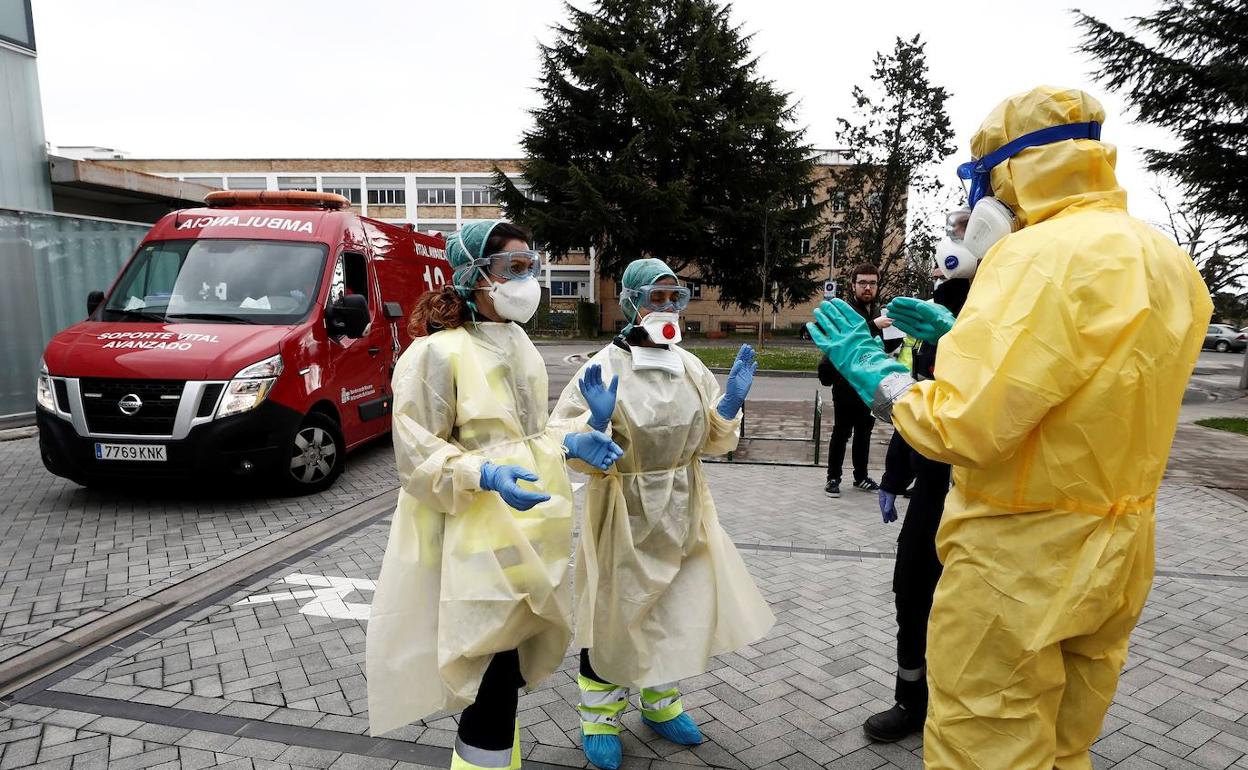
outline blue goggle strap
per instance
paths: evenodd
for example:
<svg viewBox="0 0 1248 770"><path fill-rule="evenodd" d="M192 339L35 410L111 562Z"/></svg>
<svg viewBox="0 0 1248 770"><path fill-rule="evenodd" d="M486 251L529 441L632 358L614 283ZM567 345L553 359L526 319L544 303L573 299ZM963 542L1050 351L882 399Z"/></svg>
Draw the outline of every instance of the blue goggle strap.
<svg viewBox="0 0 1248 770"><path fill-rule="evenodd" d="M990 187L991 171L995 166L1028 148L1066 140L1088 139L1099 140L1101 136L1101 124L1096 121L1051 126L1023 135L981 158L961 164L958 168L958 177L971 182L970 199L971 206L986 194Z"/></svg>

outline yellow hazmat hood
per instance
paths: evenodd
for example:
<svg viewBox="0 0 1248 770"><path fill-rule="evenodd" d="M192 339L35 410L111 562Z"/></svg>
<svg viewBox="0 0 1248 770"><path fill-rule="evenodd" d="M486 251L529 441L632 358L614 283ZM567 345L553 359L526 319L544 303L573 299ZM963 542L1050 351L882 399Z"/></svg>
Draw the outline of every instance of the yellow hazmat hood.
<svg viewBox="0 0 1248 770"><path fill-rule="evenodd" d="M1118 185L1115 174L1116 150L1112 145L1089 139L1061 141L1025 149L993 168L991 179L993 195L1013 210L1023 226L1035 224L1074 207L1102 207L1126 210L1126 192ZM1097 100L1081 90L1042 86L1007 98L990 113L971 140L972 156L981 158L1023 135L1051 126L1092 121L1104 123L1105 111Z"/></svg>

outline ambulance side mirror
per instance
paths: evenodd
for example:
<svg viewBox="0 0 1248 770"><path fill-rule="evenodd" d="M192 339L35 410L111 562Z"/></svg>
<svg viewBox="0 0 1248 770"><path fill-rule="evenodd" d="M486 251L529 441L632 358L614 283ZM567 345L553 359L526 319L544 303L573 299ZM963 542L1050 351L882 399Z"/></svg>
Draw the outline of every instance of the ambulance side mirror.
<svg viewBox="0 0 1248 770"><path fill-rule="evenodd" d="M332 336L343 336L353 339L357 339L363 337L370 321L369 311L366 298L361 295L348 295L343 297L331 306L326 317L327 325L329 332Z"/></svg>
<svg viewBox="0 0 1248 770"><path fill-rule="evenodd" d="M99 290L94 290L89 292L87 299L87 303L88 317L92 316L101 303L102 304L105 298L104 292Z"/></svg>

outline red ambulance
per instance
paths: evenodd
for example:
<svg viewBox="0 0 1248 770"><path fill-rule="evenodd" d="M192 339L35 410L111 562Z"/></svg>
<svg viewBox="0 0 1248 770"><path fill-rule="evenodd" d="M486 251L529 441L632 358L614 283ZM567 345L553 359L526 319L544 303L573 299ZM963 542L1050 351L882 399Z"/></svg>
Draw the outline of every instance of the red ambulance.
<svg viewBox="0 0 1248 770"><path fill-rule="evenodd" d="M37 418L43 462L51 472L83 484L99 481L228 477L274 481L294 493L327 489L342 471L346 453L390 431L392 397L389 380L396 360L409 341L407 320L417 297L451 279L442 238L356 215L342 196L316 192L224 191L208 195L206 207L169 213L153 226L107 294L93 291L88 300L89 318L57 334L46 348L37 387Z"/></svg>

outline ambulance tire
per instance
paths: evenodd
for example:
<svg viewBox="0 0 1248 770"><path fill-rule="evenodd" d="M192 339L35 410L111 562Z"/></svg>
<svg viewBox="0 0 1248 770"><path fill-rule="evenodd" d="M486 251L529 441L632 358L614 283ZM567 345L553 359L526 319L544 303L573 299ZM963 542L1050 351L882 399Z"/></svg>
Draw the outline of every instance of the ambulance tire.
<svg viewBox="0 0 1248 770"><path fill-rule="evenodd" d="M319 412L309 413L291 437L289 445L290 459L283 471L282 489L289 495L303 495L319 493L331 487L344 469L346 449L340 428L335 420Z"/></svg>

